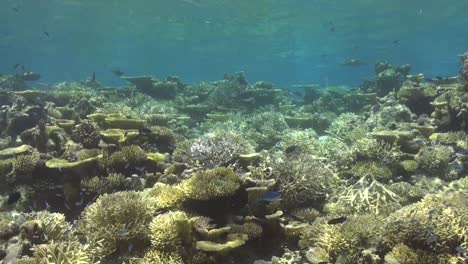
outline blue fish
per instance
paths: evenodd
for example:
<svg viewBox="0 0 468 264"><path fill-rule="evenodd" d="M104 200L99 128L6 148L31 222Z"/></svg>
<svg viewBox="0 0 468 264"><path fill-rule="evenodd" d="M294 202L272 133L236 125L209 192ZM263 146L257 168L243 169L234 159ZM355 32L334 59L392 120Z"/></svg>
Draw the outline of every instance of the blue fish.
<svg viewBox="0 0 468 264"><path fill-rule="evenodd" d="M426 243L433 243L437 241L437 237L436 235L432 235L430 236L426 239Z"/></svg>
<svg viewBox="0 0 468 264"><path fill-rule="evenodd" d="M451 164L452 168L458 173L462 172L463 170L463 165L457 162L455 162Z"/></svg>
<svg viewBox="0 0 468 264"><path fill-rule="evenodd" d="M262 194L257 200L257 202L262 202L269 203L282 200L281 199L281 194L278 192L272 191Z"/></svg>
<svg viewBox="0 0 468 264"><path fill-rule="evenodd" d="M468 149L458 149L460 150L456 151L456 153L464 155L468 155Z"/></svg>
<svg viewBox="0 0 468 264"><path fill-rule="evenodd" d="M464 248L460 246L457 246L455 249L458 253L463 254L465 254L467 250Z"/></svg>

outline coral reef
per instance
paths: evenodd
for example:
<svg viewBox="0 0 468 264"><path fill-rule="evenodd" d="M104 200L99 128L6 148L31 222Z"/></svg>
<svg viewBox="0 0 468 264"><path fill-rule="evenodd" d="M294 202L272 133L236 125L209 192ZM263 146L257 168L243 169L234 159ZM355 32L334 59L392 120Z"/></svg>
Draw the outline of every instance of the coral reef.
<svg viewBox="0 0 468 264"><path fill-rule="evenodd" d="M223 80L185 85L178 77L172 76L160 80L147 76L122 78L131 84L127 87L104 87L95 80L67 83L51 84L47 91L27 88L19 76L0 76L0 197L0 259L7 263L167 263L171 264L264 263L465 263L467 259L468 125L467 68L468 60L465 52L462 56L463 65L458 77L425 79L423 74L409 75L410 65L397 66L382 62L375 65L375 79L364 82L359 89L342 86L301 85L304 92L279 88L267 81L248 82L244 73L226 74Z"/></svg>

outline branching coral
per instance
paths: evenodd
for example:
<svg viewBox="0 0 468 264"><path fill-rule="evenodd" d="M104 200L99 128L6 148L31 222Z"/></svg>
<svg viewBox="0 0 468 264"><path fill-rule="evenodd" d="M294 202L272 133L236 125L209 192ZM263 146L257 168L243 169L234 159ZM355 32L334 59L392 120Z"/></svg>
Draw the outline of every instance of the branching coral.
<svg viewBox="0 0 468 264"><path fill-rule="evenodd" d="M14 161L13 164L13 171L15 175L15 179L9 179L12 180L16 180L26 182L30 180L32 176L32 174L36 167L40 159L39 153L35 152L31 154L18 156Z"/></svg>
<svg viewBox="0 0 468 264"><path fill-rule="evenodd" d="M342 113L338 118L333 121L329 127L326 132L331 136L349 144L355 139L365 136L365 129L360 129L363 127L364 121L362 117L356 114L352 113ZM359 136L357 134L357 130L361 131Z"/></svg>
<svg viewBox="0 0 468 264"><path fill-rule="evenodd" d="M75 126L72 131L72 136L73 140L82 144L84 148L95 148L98 146L100 139L100 129L99 127L94 121L90 120L82 120L81 123Z"/></svg>
<svg viewBox="0 0 468 264"><path fill-rule="evenodd" d="M416 161L418 162L419 168L425 172L435 176L443 176L448 173L451 154L455 151L450 147L441 145L432 146L426 147L420 150L420 151L416 157Z"/></svg>
<svg viewBox="0 0 468 264"><path fill-rule="evenodd" d="M268 149L275 145L281 138L281 137L289 128L282 114L271 111L260 113L254 115L247 120L248 125L253 130L252 134L248 136L258 144L258 149Z"/></svg>
<svg viewBox="0 0 468 264"><path fill-rule="evenodd" d="M30 221L38 221L42 227L42 236L45 241L52 241L57 242L70 240L74 239L73 229L71 224L66 221L64 215L59 213L51 213L47 211L39 211L41 212L32 213L28 215L27 219Z"/></svg>
<svg viewBox="0 0 468 264"><path fill-rule="evenodd" d="M375 178L377 180L382 183L388 183L391 179L392 175L392 171L388 168L387 167L379 166L376 163L372 162L366 162L362 163L362 162L356 164L352 166L349 172L352 176L359 179L370 176Z"/></svg>
<svg viewBox="0 0 468 264"><path fill-rule="evenodd" d="M181 211L172 211L155 217L154 217L150 225L150 230L151 244L153 249L158 251L167 253L176 252L184 245L191 244L192 237L191 228L192 230L191 222L187 214Z"/></svg>
<svg viewBox="0 0 468 264"><path fill-rule="evenodd" d="M162 183L157 182L152 188L144 190L144 196L147 201L148 199L148 205L155 210L160 209L164 209L173 208L179 206L185 198L182 190L179 186L169 185Z"/></svg>
<svg viewBox="0 0 468 264"><path fill-rule="evenodd" d="M148 225L151 219L152 214L146 200L143 199L141 193L133 192L119 192L111 194L105 194L98 198L96 202L86 207L82 214L81 218L78 225L78 229L79 235L88 239L91 246L94 246L102 241L102 251L104 255L109 255L117 249L117 244L122 241L144 241L148 239Z"/></svg>
<svg viewBox="0 0 468 264"><path fill-rule="evenodd" d="M180 184L180 188L183 192L187 199L200 200L207 200L230 196L234 194L239 188L241 184L240 176L231 169L223 167L219 167L213 170L200 171L194 174L188 179L184 181Z"/></svg>
<svg viewBox="0 0 468 264"><path fill-rule="evenodd" d="M199 164L205 167L210 168L226 165L239 155L249 153L253 151L252 146L239 134L232 132L225 132L220 131L213 133L209 133L195 140L190 144L181 145L186 147L186 149L176 149L174 155L174 159L182 162L194 164Z"/></svg>
<svg viewBox="0 0 468 264"><path fill-rule="evenodd" d="M130 145L132 146L127 146L123 147L120 151L117 151L111 154L105 154L101 162L101 166L106 169L113 172L122 172L128 169L134 169L135 167L142 166L145 160L147 159L146 154L140 147L135 145Z"/></svg>
<svg viewBox="0 0 468 264"><path fill-rule="evenodd" d="M400 207L399 196L390 190L384 185L375 179L374 175L365 175L351 186L344 188L341 192L337 194L337 203L340 208L347 208L346 210L351 213L360 212L369 212L375 214L386 214Z"/></svg>
<svg viewBox="0 0 468 264"><path fill-rule="evenodd" d="M319 201L329 194L333 193L333 188L337 186L338 179L331 169L321 162L315 159L310 155L302 154L301 155L274 160L272 166L273 177L278 185L278 190L283 196L282 202L284 206L289 207L305 206L310 205L315 201Z"/></svg>
<svg viewBox="0 0 468 264"><path fill-rule="evenodd" d="M418 248L439 254L454 254L456 246L466 246L468 243L468 205L466 202L466 193L462 191L449 191L428 195L419 202L403 208L395 212L388 217L382 230L382 236L384 245L389 248L392 248L400 243L402 243L412 248Z"/></svg>
<svg viewBox="0 0 468 264"><path fill-rule="evenodd" d="M44 244L38 245L33 248L34 253L33 258L37 260L41 264L96 264L101 263L93 255L89 245L83 245L76 241L68 241L68 242Z"/></svg>
<svg viewBox="0 0 468 264"><path fill-rule="evenodd" d="M349 217L343 224L329 225L326 218L320 218L304 230L299 241L299 246L303 249L311 249L315 248L317 254L320 250L321 259L325 258L325 252L328 259L325 260L334 263L340 255L346 256L348 263L358 263L363 249L375 246L377 242L378 229L382 221L379 217L364 214L357 216Z"/></svg>

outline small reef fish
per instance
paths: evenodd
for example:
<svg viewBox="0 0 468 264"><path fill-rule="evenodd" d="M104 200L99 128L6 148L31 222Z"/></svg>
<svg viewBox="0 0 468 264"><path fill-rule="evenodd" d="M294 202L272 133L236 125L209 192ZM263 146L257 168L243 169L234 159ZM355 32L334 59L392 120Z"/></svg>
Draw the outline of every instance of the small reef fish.
<svg viewBox="0 0 468 264"><path fill-rule="evenodd" d="M462 172L464 168L463 169L463 165L456 161L451 164L451 165L454 170L458 173Z"/></svg>
<svg viewBox="0 0 468 264"><path fill-rule="evenodd" d="M17 192L15 192L9 195L7 202L8 205L11 205L16 203L21 198L21 194L18 190Z"/></svg>
<svg viewBox="0 0 468 264"><path fill-rule="evenodd" d="M94 82L92 83L96 82L96 73L94 72L92 73L91 82Z"/></svg>
<svg viewBox="0 0 468 264"><path fill-rule="evenodd" d="M17 13L19 12L19 8L17 7L13 7L12 10Z"/></svg>
<svg viewBox="0 0 468 264"><path fill-rule="evenodd" d="M437 237L436 235L432 235L428 237L425 242L428 243L433 243L437 241Z"/></svg>
<svg viewBox="0 0 468 264"><path fill-rule="evenodd" d="M270 202L280 201L281 199L281 194L278 192L272 191L262 194L257 200L257 202L272 203Z"/></svg>
<svg viewBox="0 0 468 264"><path fill-rule="evenodd" d="M468 251L464 248L460 246L457 246L455 249L457 252L463 255Z"/></svg>
<svg viewBox="0 0 468 264"><path fill-rule="evenodd" d="M364 63L357 59L348 59L350 60L346 60L342 63L341 64L342 66L357 67L358 67L364 64Z"/></svg>
<svg viewBox="0 0 468 264"><path fill-rule="evenodd" d="M394 40L392 43L395 45L399 45L400 44L400 40Z"/></svg>
<svg viewBox="0 0 468 264"><path fill-rule="evenodd" d="M48 38L50 38L50 36L49 32L45 31L42 33Z"/></svg>
<svg viewBox="0 0 468 264"><path fill-rule="evenodd" d="M115 75L119 77L123 76L125 73L120 70L116 69L118 70L112 70L111 72Z"/></svg>
<svg viewBox="0 0 468 264"><path fill-rule="evenodd" d="M346 221L347 220L347 216L340 216L342 217L335 218L328 221L327 224L331 225L340 224Z"/></svg>

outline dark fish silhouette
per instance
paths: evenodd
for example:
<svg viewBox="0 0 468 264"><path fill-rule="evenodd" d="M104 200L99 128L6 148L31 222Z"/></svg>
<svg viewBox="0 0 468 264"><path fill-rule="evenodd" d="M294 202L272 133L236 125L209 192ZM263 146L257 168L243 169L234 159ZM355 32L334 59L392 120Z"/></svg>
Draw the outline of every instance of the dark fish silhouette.
<svg viewBox="0 0 468 264"><path fill-rule="evenodd" d="M21 199L21 194L18 190L17 192L10 194L8 198L7 204L10 205L14 204L19 201L20 197Z"/></svg>
<svg viewBox="0 0 468 264"><path fill-rule="evenodd" d="M91 78L91 82L96 82L96 75L94 71Z"/></svg>
<svg viewBox="0 0 468 264"><path fill-rule="evenodd" d="M257 202L262 202L269 203L282 200L281 199L281 194L278 192L272 191L262 194L257 200Z"/></svg>
<svg viewBox="0 0 468 264"><path fill-rule="evenodd" d="M331 225L340 224L346 221L347 219L347 217L345 216L340 216L342 217L335 218L328 221L327 224Z"/></svg>
<svg viewBox="0 0 468 264"><path fill-rule="evenodd" d="M19 12L19 8L18 7L14 7L11 9L17 13Z"/></svg>
<svg viewBox="0 0 468 264"><path fill-rule="evenodd" d="M116 69L118 70L112 70L112 73L115 73L113 74L119 77L123 76L125 73L120 70Z"/></svg>
<svg viewBox="0 0 468 264"><path fill-rule="evenodd" d="M45 31L42 33L48 38L50 38L50 36L49 32Z"/></svg>
<svg viewBox="0 0 468 264"><path fill-rule="evenodd" d="M400 40L394 40L392 43L395 45L399 45L400 44Z"/></svg>

